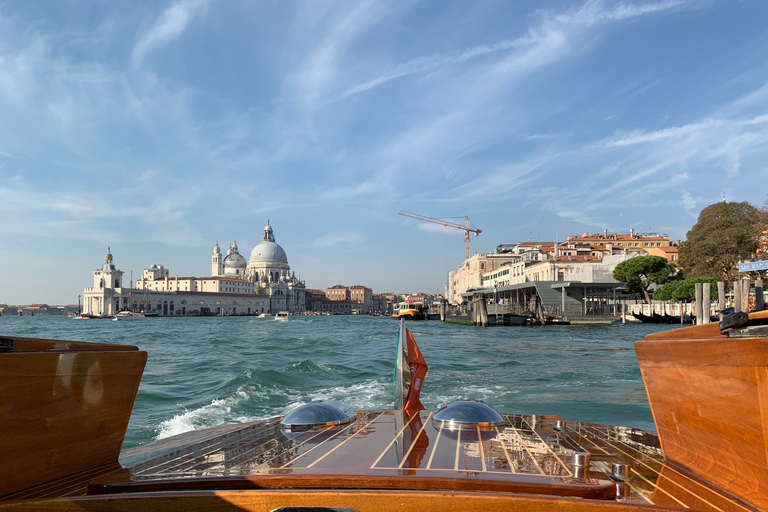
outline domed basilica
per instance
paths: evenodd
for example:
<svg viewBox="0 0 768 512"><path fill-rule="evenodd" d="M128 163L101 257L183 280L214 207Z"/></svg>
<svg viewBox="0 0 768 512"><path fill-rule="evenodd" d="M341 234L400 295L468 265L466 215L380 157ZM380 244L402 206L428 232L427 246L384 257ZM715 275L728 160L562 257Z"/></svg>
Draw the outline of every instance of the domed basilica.
<svg viewBox="0 0 768 512"><path fill-rule="evenodd" d="M212 277L172 277L169 269L161 265L152 265L144 270L135 287L123 279L124 272L115 267L112 254L109 250L102 266L93 272L94 285L83 290L83 310L85 314L109 317L123 310L138 311L166 316L205 315L248 315L270 313L274 314L281 311L302 312L306 310L305 284L291 272L286 253L275 241L273 230L269 223L264 229L262 240L253 250L248 261L240 253L236 242L231 245L224 257L217 242L212 253Z"/></svg>
<svg viewBox="0 0 768 512"><path fill-rule="evenodd" d="M222 253L218 243L214 247L212 257L212 276L224 276L232 278L247 280L253 283L257 294L270 294L270 311L276 311L285 310L293 312L304 310L305 300L305 284L291 272L286 253L280 245L276 243L273 230L269 223L264 228L262 240L252 251L248 261L240 254L236 241L229 248L226 256L222 258Z"/></svg>

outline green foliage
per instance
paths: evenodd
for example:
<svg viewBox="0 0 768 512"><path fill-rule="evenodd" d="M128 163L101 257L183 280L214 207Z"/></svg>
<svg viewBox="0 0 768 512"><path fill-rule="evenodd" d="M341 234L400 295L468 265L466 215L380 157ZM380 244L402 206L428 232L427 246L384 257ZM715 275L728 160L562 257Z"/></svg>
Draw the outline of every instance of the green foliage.
<svg viewBox="0 0 768 512"><path fill-rule="evenodd" d="M695 283L703 283L707 282L711 283L710 294L710 299L715 301L718 297L717 288L717 282L715 278L693 278L689 279L669 282L660 288L654 291L653 296L653 300L678 302L681 301L691 301L695 300Z"/></svg>
<svg viewBox="0 0 768 512"><path fill-rule="evenodd" d="M634 294L643 295L648 303L650 303L650 295L648 291L650 286L656 284L662 284L680 279L680 274L676 265L668 263L665 258L657 256L639 256L623 261L616 266L613 272L613 278L619 281L626 282L626 292Z"/></svg>
<svg viewBox="0 0 768 512"><path fill-rule="evenodd" d="M687 240L679 247L679 262L685 275L689 277L707 277L714 276L727 282L738 279L738 261L751 261L755 258L759 243L759 236L765 228L765 214L747 202L729 202L710 205L702 210L697 222L687 234Z"/></svg>

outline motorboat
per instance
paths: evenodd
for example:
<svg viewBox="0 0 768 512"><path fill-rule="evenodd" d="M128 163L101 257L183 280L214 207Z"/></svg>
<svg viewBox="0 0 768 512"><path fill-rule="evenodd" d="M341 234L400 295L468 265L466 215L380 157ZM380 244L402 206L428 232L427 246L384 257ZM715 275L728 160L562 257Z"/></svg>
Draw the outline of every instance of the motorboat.
<svg viewBox="0 0 768 512"><path fill-rule="evenodd" d="M132 321L145 320L148 318L142 313L127 311L122 311L117 313L113 319L113 321Z"/></svg>
<svg viewBox="0 0 768 512"><path fill-rule="evenodd" d="M290 320L291 316L290 312L286 311L278 311L275 316L275 320L280 321L286 321Z"/></svg>
<svg viewBox="0 0 768 512"><path fill-rule="evenodd" d="M50 512L80 510L291 511L497 511L636 512L685 510L742 511L768 510L768 311L753 314L735 313L718 322L652 334L634 345L656 427L657 434L630 427L604 425L553 416L499 412L476 400L458 400L436 410L425 409L417 396L426 375L426 362L402 322L398 336L393 409L355 411L335 401L308 403L281 417L188 432L119 452L148 354L134 346L0 336L0 454L0 512L42 510Z"/></svg>
<svg viewBox="0 0 768 512"><path fill-rule="evenodd" d="M393 317L397 319L414 320L423 320L425 317L423 311L423 307L411 301L405 301L403 302L395 303Z"/></svg>
<svg viewBox="0 0 768 512"><path fill-rule="evenodd" d="M103 314L95 314L81 313L79 316L80 319L111 319L113 315Z"/></svg>

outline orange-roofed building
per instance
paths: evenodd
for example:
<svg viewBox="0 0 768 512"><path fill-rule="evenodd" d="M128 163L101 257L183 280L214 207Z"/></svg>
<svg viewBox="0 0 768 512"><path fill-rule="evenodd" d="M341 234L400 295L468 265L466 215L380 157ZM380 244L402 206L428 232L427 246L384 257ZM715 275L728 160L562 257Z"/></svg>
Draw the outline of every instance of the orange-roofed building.
<svg viewBox="0 0 768 512"><path fill-rule="evenodd" d="M660 247L655 247L648 250L648 254L655 256L663 257L667 259L669 263L679 264L678 257L678 246L662 246Z"/></svg>

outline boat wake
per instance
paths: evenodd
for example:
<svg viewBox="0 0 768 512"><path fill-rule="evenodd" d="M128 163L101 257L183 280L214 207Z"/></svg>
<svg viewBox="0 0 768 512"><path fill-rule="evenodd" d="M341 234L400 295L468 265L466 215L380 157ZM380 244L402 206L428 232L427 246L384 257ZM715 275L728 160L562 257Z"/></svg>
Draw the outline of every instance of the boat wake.
<svg viewBox="0 0 768 512"><path fill-rule="evenodd" d="M364 373L342 365L320 364L309 359L289 364L281 370L249 370L229 383L220 387L220 394L236 386L228 396L211 400L209 404L193 409L187 409L161 422L156 428L155 441L193 430L253 421L283 415L304 404L315 401L335 400L341 401L353 409L384 409L392 406L391 382L388 378L369 379ZM345 385L338 385L340 380L355 381Z"/></svg>

